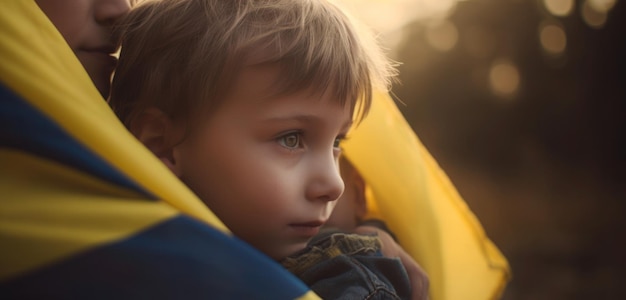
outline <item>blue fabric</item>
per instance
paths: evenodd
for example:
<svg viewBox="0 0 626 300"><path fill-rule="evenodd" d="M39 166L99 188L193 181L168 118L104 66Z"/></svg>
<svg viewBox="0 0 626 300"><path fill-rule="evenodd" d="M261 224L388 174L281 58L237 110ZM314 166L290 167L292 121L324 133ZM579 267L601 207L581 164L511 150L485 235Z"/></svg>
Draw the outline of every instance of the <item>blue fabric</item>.
<svg viewBox="0 0 626 300"><path fill-rule="evenodd" d="M150 199L156 198L136 184L70 136L57 124L10 90L0 82L0 146L24 151L77 169L114 184L125 187L138 192Z"/></svg>
<svg viewBox="0 0 626 300"><path fill-rule="evenodd" d="M303 295L310 289L278 264L241 241L186 216L178 216L127 239L78 254L56 264L44 267L18 278L0 283L0 299L272 299L293 299Z"/></svg>

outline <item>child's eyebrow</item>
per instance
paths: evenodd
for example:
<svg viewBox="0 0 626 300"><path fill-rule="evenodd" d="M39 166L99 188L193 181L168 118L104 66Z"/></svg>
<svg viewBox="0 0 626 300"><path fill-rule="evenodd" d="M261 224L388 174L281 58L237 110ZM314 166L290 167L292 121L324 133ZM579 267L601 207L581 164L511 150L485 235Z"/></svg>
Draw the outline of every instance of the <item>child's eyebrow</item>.
<svg viewBox="0 0 626 300"><path fill-rule="evenodd" d="M288 122L309 123L320 123L322 122L322 118L318 116L306 114L300 114L300 115L278 116L274 116L264 119L264 121L271 122Z"/></svg>
<svg viewBox="0 0 626 300"><path fill-rule="evenodd" d="M282 116L278 116L274 117L274 116L264 119L264 121L269 122L287 122L310 123L322 123L324 118L316 115L304 114L300 114L298 115ZM354 121L352 119L348 119L341 127L345 129L349 129L352 125Z"/></svg>

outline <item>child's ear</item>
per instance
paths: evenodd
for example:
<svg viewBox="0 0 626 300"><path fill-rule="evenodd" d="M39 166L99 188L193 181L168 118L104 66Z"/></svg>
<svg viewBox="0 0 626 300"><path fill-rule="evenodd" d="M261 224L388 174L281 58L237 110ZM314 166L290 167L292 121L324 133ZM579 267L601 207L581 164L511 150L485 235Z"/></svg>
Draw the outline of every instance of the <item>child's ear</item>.
<svg viewBox="0 0 626 300"><path fill-rule="evenodd" d="M150 107L144 111L131 122L130 127L131 133L140 141L172 171L176 176L180 177L180 171L173 154L175 146L182 140L184 132L180 127L175 124L173 120L159 109L154 107Z"/></svg>

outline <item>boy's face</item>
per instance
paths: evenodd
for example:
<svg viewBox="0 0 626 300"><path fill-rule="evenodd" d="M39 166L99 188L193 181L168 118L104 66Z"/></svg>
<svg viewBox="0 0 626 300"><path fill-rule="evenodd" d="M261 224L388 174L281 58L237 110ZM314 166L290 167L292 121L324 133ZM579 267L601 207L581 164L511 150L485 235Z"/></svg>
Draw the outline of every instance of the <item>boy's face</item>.
<svg viewBox="0 0 626 300"><path fill-rule="evenodd" d="M117 61L111 54L117 50L111 39L111 24L130 9L130 0L36 0L38 5L60 32L83 66L101 94L106 98L109 92L111 75Z"/></svg>
<svg viewBox="0 0 626 300"><path fill-rule="evenodd" d="M174 171L217 215L236 235L275 259L280 259L304 247L310 238L316 234L330 215L334 206L344 189L338 166L339 149L337 141L346 135L352 122L351 107L341 105L327 93L321 94L308 90L285 96L268 98L269 88L280 74L276 67L246 68L237 80L234 90L225 98L219 108L199 124L173 151Z"/></svg>

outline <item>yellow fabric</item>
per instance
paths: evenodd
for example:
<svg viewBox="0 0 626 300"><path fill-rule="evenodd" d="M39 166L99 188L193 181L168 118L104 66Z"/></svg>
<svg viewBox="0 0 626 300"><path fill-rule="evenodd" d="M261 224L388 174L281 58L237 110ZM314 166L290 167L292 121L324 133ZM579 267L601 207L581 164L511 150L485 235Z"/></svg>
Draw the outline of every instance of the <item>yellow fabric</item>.
<svg viewBox="0 0 626 300"><path fill-rule="evenodd" d="M299 300L312 300L321 299L320 297L316 295L313 291L308 291L307 293L302 296L297 298Z"/></svg>
<svg viewBox="0 0 626 300"><path fill-rule="evenodd" d="M505 258L486 236L479 222L412 130L388 94L376 94L370 114L352 133L344 145L345 154L363 176L368 185L368 207L370 216L382 218L398 237L400 243L409 254L416 259L429 275L431 286L431 300L475 299L479 300L499 298L510 275L509 267Z"/></svg>

